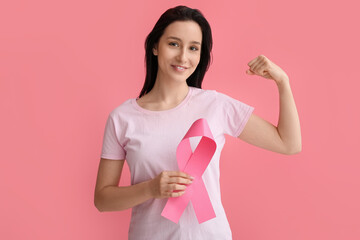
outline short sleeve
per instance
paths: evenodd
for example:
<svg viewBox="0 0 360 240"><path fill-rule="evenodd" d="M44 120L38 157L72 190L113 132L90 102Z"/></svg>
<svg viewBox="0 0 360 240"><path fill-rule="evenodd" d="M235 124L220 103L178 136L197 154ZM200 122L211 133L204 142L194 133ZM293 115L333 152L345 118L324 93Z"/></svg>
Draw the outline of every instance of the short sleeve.
<svg viewBox="0 0 360 240"><path fill-rule="evenodd" d="M106 123L105 128L103 139L103 143L102 147L101 158L117 160L121 160L125 159L126 155L126 152L123 147L120 143L120 138L118 137L122 134L120 134L119 124L116 124L111 114L110 114L108 118Z"/></svg>
<svg viewBox="0 0 360 240"><path fill-rule="evenodd" d="M238 137L244 128L252 113L255 108L251 106L231 97L227 95L222 93L218 93L218 103L221 109L220 110L222 113L224 133L234 137Z"/></svg>

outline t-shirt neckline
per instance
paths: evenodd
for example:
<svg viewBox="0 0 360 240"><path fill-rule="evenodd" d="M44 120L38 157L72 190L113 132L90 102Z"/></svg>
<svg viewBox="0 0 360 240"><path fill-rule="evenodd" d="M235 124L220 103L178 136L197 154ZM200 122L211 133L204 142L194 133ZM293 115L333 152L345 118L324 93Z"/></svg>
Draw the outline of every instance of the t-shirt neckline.
<svg viewBox="0 0 360 240"><path fill-rule="evenodd" d="M141 107L137 102L138 97L132 99L132 104L135 108L141 112L148 113L148 114L152 114L167 113L172 112L180 108L185 105L188 101L192 93L193 89L192 85L191 87L190 85L189 88L188 92L186 96L178 105L173 108L165 110L161 110L157 111L155 110L149 110Z"/></svg>

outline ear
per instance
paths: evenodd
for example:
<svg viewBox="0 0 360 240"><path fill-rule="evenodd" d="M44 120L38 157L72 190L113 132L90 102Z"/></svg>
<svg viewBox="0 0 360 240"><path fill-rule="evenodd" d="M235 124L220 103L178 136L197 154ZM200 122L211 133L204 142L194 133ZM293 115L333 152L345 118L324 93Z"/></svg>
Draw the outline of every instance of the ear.
<svg viewBox="0 0 360 240"><path fill-rule="evenodd" d="M155 44L153 48L153 53L156 57L158 55L157 46L157 44Z"/></svg>

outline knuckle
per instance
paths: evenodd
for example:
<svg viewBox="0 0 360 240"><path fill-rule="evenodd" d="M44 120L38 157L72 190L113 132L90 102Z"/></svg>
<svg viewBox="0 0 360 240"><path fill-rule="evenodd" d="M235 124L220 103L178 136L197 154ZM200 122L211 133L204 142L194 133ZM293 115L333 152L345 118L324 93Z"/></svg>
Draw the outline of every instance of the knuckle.
<svg viewBox="0 0 360 240"><path fill-rule="evenodd" d="M174 192L174 194L173 192L171 196L173 197L177 197L180 196L180 192Z"/></svg>
<svg viewBox="0 0 360 240"><path fill-rule="evenodd" d="M176 185L175 188L175 190L182 190L186 189L186 186L182 185Z"/></svg>

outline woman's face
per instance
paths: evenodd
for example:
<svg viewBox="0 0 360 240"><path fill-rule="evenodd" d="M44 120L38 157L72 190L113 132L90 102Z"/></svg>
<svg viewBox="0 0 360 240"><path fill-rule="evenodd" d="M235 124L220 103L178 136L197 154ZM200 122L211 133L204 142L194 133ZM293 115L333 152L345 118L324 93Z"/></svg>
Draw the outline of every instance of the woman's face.
<svg viewBox="0 0 360 240"><path fill-rule="evenodd" d="M157 55L158 59L158 78L166 80L185 81L195 70L200 60L202 37L201 27L195 21L176 21L167 26L167 27L153 50L154 55Z"/></svg>

